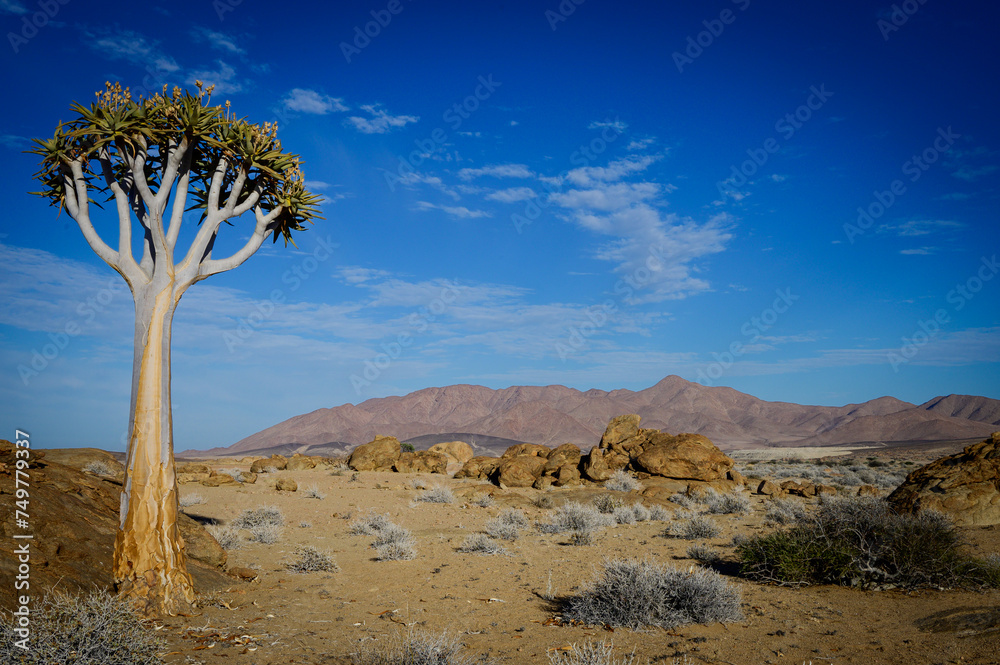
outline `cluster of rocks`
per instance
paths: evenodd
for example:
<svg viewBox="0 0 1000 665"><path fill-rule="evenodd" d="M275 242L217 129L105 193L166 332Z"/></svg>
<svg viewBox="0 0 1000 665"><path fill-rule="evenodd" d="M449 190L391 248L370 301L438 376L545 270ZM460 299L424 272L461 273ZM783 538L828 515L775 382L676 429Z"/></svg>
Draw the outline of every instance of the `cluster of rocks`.
<svg viewBox="0 0 1000 665"><path fill-rule="evenodd" d="M360 471L381 471L447 473L459 478L484 479L502 487L533 487L538 489L604 482L617 470L626 470L643 479L666 479L707 483L742 483L742 478L732 469L734 462L705 437L697 434L672 435L653 429L639 428L640 416L630 413L611 420L599 444L586 453L574 444L566 443L553 448L539 444L524 443L511 446L500 457L474 456L472 448L464 442L439 443L425 451L403 452L399 441L394 437L380 436L354 450L348 461L349 468Z"/></svg>
<svg viewBox="0 0 1000 665"><path fill-rule="evenodd" d="M374 440L355 449L347 460L348 467L357 471L393 471L403 473L428 473L449 474L454 473L474 456L473 448L465 442L457 441L439 443L423 451L404 451L399 440L391 436L376 436Z"/></svg>
<svg viewBox="0 0 1000 665"><path fill-rule="evenodd" d="M320 464L329 462L328 458L314 457L297 454L290 457L275 454L268 458L257 456L241 459L241 463L250 463L250 471L240 471L237 478L228 473L221 473L203 463L187 463L177 464L177 483L198 483L211 487L256 483L260 474L285 470L291 471L312 469ZM297 481L283 476L275 481L275 488L280 491L297 491Z"/></svg>

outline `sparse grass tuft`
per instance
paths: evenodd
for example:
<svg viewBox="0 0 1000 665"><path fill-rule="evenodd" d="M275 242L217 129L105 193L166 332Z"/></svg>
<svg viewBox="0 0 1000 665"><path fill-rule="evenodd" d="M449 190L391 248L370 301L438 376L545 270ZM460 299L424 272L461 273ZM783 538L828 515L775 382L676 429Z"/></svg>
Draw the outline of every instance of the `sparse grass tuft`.
<svg viewBox="0 0 1000 665"><path fill-rule="evenodd" d="M186 496L179 499L179 507L184 508L199 504L203 504L205 501L203 497L199 494L191 494Z"/></svg>
<svg viewBox="0 0 1000 665"><path fill-rule="evenodd" d="M206 528L224 550L230 551L242 548L243 543L238 530L231 525L221 526L223 525L208 525Z"/></svg>
<svg viewBox="0 0 1000 665"><path fill-rule="evenodd" d="M600 494L593 499L592 503L597 510L604 514L613 514L616 510L624 505L624 504L620 497L609 494Z"/></svg>
<svg viewBox="0 0 1000 665"><path fill-rule="evenodd" d="M512 541L516 540L520 535L521 530L529 526L529 522L522 511L514 509L507 509L497 517L488 521L485 528L487 533L491 536L498 539Z"/></svg>
<svg viewBox="0 0 1000 665"><path fill-rule="evenodd" d="M717 526L711 519L701 515L694 514L690 514L677 523L672 525L665 531L664 535L671 535L676 537L690 540L712 538L719 536L720 530Z"/></svg>
<svg viewBox="0 0 1000 665"><path fill-rule="evenodd" d="M367 514L361 516L348 524L348 533L352 535L371 535L377 533L387 526L391 524L385 515L370 510Z"/></svg>
<svg viewBox="0 0 1000 665"><path fill-rule="evenodd" d="M715 514L734 514L745 515L752 512L750 500L747 496L736 491L724 494L715 494L709 495L707 502L708 512Z"/></svg>
<svg viewBox="0 0 1000 665"><path fill-rule="evenodd" d="M632 504L632 510L636 522L643 522L651 520L651 511L647 507L640 503Z"/></svg>
<svg viewBox="0 0 1000 665"><path fill-rule="evenodd" d="M741 594L738 588L730 584L715 572L701 569L688 572L646 561L617 559L605 561L603 570L580 595L568 598L564 603L563 615L566 619L580 621L589 625L621 626L636 629L653 626L669 629L688 624L738 621L743 617L740 608Z"/></svg>
<svg viewBox="0 0 1000 665"><path fill-rule="evenodd" d="M507 554L507 550L497 542L488 536L483 534L468 535L458 549L459 552L486 555L490 555Z"/></svg>
<svg viewBox="0 0 1000 665"><path fill-rule="evenodd" d="M472 665L479 662L488 665L493 662L482 658L473 658L462 653L463 645L455 638L450 637L445 633L439 635L412 630L399 638L364 644L352 657L353 665Z"/></svg>
<svg viewBox="0 0 1000 665"><path fill-rule="evenodd" d="M806 516L806 511L802 502L798 500L787 498L777 498L770 501L764 517L764 523L770 525L783 525L792 524L804 519Z"/></svg>
<svg viewBox="0 0 1000 665"><path fill-rule="evenodd" d="M495 502L491 494L483 493L478 496L472 503L475 505L485 508L493 506Z"/></svg>
<svg viewBox="0 0 1000 665"><path fill-rule="evenodd" d="M340 569L333 559L326 553L322 552L311 546L301 546L295 552L296 559L284 565L288 570L299 573L316 572L335 572Z"/></svg>
<svg viewBox="0 0 1000 665"><path fill-rule="evenodd" d="M701 544L697 544L689 547L686 552L687 557L707 565L711 565L717 563L721 560L721 556L717 549Z"/></svg>
<svg viewBox="0 0 1000 665"><path fill-rule="evenodd" d="M613 644L602 642L598 643L588 642L581 646L572 644L568 650L553 651L549 653L549 665L633 665L635 658L634 652L629 654L623 655L621 659L615 658L613 650Z"/></svg>
<svg viewBox="0 0 1000 665"><path fill-rule="evenodd" d="M321 500L325 498L326 495L320 492L316 485L312 485L302 490L302 495L306 498L312 498Z"/></svg>
<svg viewBox="0 0 1000 665"><path fill-rule="evenodd" d="M610 478L604 483L604 487L609 490L625 492L642 490L643 486L640 481L626 471L620 469L613 472Z"/></svg>
<svg viewBox="0 0 1000 665"><path fill-rule="evenodd" d="M594 507L574 502L567 502L554 511L548 522L536 522L536 528L543 533L553 534L557 533L581 531L592 531L615 524L614 520L608 516L601 513Z"/></svg>
<svg viewBox="0 0 1000 665"><path fill-rule="evenodd" d="M544 509L550 509L554 507L554 503L553 499L549 495L542 494L534 498L533 503L537 508Z"/></svg>
<svg viewBox="0 0 1000 665"><path fill-rule="evenodd" d="M419 502L442 503L453 503L455 498L450 488L443 486L437 486L432 489L422 492L415 496L415 500Z"/></svg>
<svg viewBox="0 0 1000 665"><path fill-rule="evenodd" d="M411 539L406 541L391 542L381 545L376 548L376 558L380 561L411 560L415 558L417 554L414 540Z"/></svg>
<svg viewBox="0 0 1000 665"><path fill-rule="evenodd" d="M111 466L106 462L102 460L93 460L85 465L81 470L103 477L115 476L115 472Z"/></svg>
<svg viewBox="0 0 1000 665"><path fill-rule="evenodd" d="M249 530L251 534L251 540L264 544L272 544L279 541L283 533L282 528L284 524L284 516L280 509L274 506L263 506L259 508L244 510L231 524L232 528Z"/></svg>
<svg viewBox="0 0 1000 665"><path fill-rule="evenodd" d="M690 508L696 505L697 502L691 497L682 493L675 493L667 499L671 502L675 503L683 508Z"/></svg>
<svg viewBox="0 0 1000 665"><path fill-rule="evenodd" d="M15 640L21 639L14 631L17 623L8 612L0 612L0 662L28 665L72 664L77 665L161 665L163 661L158 654L165 650L165 643L134 614L127 601L104 589L86 595L78 596L56 592L46 596L32 608L31 623L30 648L26 651L15 646Z"/></svg>
<svg viewBox="0 0 1000 665"><path fill-rule="evenodd" d="M634 524L636 520L634 508L631 506L622 506L615 508L613 513L613 517L618 524Z"/></svg>
<svg viewBox="0 0 1000 665"><path fill-rule="evenodd" d="M657 504L652 506L649 510L650 514L648 519L655 521L666 521L671 519L672 514L664 507Z"/></svg>

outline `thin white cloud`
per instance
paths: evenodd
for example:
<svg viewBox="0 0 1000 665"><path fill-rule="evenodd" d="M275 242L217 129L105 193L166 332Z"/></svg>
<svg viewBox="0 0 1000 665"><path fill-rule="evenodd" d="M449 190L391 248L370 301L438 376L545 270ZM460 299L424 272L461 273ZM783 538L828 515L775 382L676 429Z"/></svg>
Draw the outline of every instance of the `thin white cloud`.
<svg viewBox="0 0 1000 665"><path fill-rule="evenodd" d="M592 130L609 128L613 129L619 134L627 130L628 124L620 120L617 119L613 121L597 121L591 122L587 128Z"/></svg>
<svg viewBox="0 0 1000 665"><path fill-rule="evenodd" d="M492 192L486 195L487 199L493 200L505 203L514 203L531 199L537 197L537 193L530 187L514 187Z"/></svg>
<svg viewBox="0 0 1000 665"><path fill-rule="evenodd" d="M633 139L626 147L626 151L638 151L646 149L655 142L656 138L654 137L647 137L640 139Z"/></svg>
<svg viewBox="0 0 1000 665"><path fill-rule="evenodd" d="M32 145L31 140L25 137L14 135L4 134L0 134L0 145L13 150L22 150Z"/></svg>
<svg viewBox="0 0 1000 665"><path fill-rule="evenodd" d="M934 253L935 249L931 247L922 247L920 248L911 248L900 250L899 254L906 255L930 255Z"/></svg>
<svg viewBox="0 0 1000 665"><path fill-rule="evenodd" d="M440 210L453 217L464 219L470 219L486 217L490 217L491 213L481 210L472 210L463 206L447 206L434 204L426 201L417 201L417 209L422 211L435 210Z"/></svg>
<svg viewBox="0 0 1000 665"><path fill-rule="evenodd" d="M178 71L180 67L173 58L161 50L157 41L149 39L137 32L128 30L102 30L95 32L85 32L85 41L93 48L111 59L124 60L139 64L153 67L156 71L169 73Z"/></svg>
<svg viewBox="0 0 1000 665"><path fill-rule="evenodd" d="M282 101L283 107L288 110L317 115L323 115L333 112L344 112L349 110L341 98L337 98L322 94L314 90L309 89L295 88L290 91Z"/></svg>
<svg viewBox="0 0 1000 665"><path fill-rule="evenodd" d="M245 55L246 51L238 45L235 38L220 32L212 30L203 26L196 26L192 31L192 36L198 43L207 43L214 48L231 54L240 55Z"/></svg>
<svg viewBox="0 0 1000 665"><path fill-rule="evenodd" d="M18 15L23 15L28 13L28 9L20 2L16 0L0 0L0 11L7 13Z"/></svg>
<svg viewBox="0 0 1000 665"><path fill-rule="evenodd" d="M568 172L564 179L578 186L591 186L601 182L617 181L630 174L644 171L652 164L662 158L658 155L646 155L644 156L631 156L610 162L606 167L579 167Z"/></svg>
<svg viewBox="0 0 1000 665"><path fill-rule="evenodd" d="M929 235L938 232L962 228L964 225L958 222L950 220L911 220L904 223L893 226L880 227L880 231L883 230L895 232L899 237L913 237Z"/></svg>
<svg viewBox="0 0 1000 665"><path fill-rule="evenodd" d="M417 184L424 184L434 188L442 192L456 200L460 200L460 195L453 189L447 186L440 177L428 175L424 173L414 171L408 173L403 176L399 176L390 172L386 172L392 177L394 182L397 182L409 188L414 189Z"/></svg>
<svg viewBox="0 0 1000 665"><path fill-rule="evenodd" d="M348 283L353 285L362 284L378 279L385 279L389 277L390 273L386 271L378 269L372 269L354 266L346 266L339 269L338 273L343 280Z"/></svg>
<svg viewBox="0 0 1000 665"><path fill-rule="evenodd" d="M459 178L467 181L478 177L487 176L499 178L531 178L534 174L525 164L499 164L497 165L490 165L479 168L467 168L461 169L458 173Z"/></svg>
<svg viewBox="0 0 1000 665"><path fill-rule="evenodd" d="M370 104L359 107L372 117L351 116L344 122L365 134L383 134L404 126L409 123L414 123L419 120L419 116L406 115L392 116L377 104Z"/></svg>

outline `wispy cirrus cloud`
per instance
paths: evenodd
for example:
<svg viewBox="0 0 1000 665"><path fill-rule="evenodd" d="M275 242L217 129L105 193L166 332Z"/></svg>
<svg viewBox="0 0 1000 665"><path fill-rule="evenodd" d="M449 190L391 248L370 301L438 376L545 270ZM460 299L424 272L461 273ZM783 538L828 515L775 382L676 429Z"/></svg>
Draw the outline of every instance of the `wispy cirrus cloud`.
<svg viewBox="0 0 1000 665"><path fill-rule="evenodd" d="M143 35L134 31L115 28L100 28L92 30L88 29L84 31L85 42L93 49L111 59L124 60L152 67L158 72L171 73L179 71L180 67L174 58L161 49L158 41L149 39Z"/></svg>
<svg viewBox="0 0 1000 665"><path fill-rule="evenodd" d="M247 51L238 45L236 38L221 32L215 31L203 26L197 26L192 29L191 34L194 40L199 43L206 43L216 49L230 54L239 55L245 55Z"/></svg>
<svg viewBox="0 0 1000 665"><path fill-rule="evenodd" d="M18 15L23 15L28 13L28 9L22 3L17 0L0 0L0 11L11 14Z"/></svg>
<svg viewBox="0 0 1000 665"><path fill-rule="evenodd" d="M473 210L463 206L448 206L435 204L425 201L417 201L417 209L425 211L432 210L440 210L453 217L464 219L471 219L487 217L492 217L491 213L481 210Z"/></svg>
<svg viewBox="0 0 1000 665"><path fill-rule="evenodd" d="M531 199L537 197L537 193L530 187L515 187L491 192L486 195L486 199L498 201L504 203L515 203Z"/></svg>
<svg viewBox="0 0 1000 665"><path fill-rule="evenodd" d="M467 168L461 169L458 173L459 178L466 181L485 176L500 178L530 178L535 175L525 164L498 164L477 168Z"/></svg>
<svg viewBox="0 0 1000 665"><path fill-rule="evenodd" d="M282 107L287 110L316 115L324 115L334 112L347 112L350 108L344 104L342 99L323 94L311 89L293 88L282 100Z"/></svg>
<svg viewBox="0 0 1000 665"><path fill-rule="evenodd" d="M402 115L394 116L390 114L379 104L367 104L360 106L361 110L367 113L369 117L357 116L348 117L345 123L362 133L369 134L383 134L402 127L410 123L417 123L420 117L411 115Z"/></svg>

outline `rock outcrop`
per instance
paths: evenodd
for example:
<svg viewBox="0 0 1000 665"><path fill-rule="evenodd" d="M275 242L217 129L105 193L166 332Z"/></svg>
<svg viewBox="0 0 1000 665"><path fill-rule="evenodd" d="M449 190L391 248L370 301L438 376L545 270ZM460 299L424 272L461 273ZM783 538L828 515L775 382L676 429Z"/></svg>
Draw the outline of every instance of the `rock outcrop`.
<svg viewBox="0 0 1000 665"><path fill-rule="evenodd" d="M376 436L374 440L355 448L348 460L348 466L352 469L358 471L390 471L401 454L401 443L393 436Z"/></svg>
<svg viewBox="0 0 1000 665"><path fill-rule="evenodd" d="M448 469L449 457L442 453L427 451L417 451L415 452L402 452L392 467L394 471L402 473L431 473L446 474Z"/></svg>
<svg viewBox="0 0 1000 665"><path fill-rule="evenodd" d="M31 588L40 592L56 587L65 591L91 591L95 587L109 587L112 583L112 560L120 503L121 483L112 478L101 477L52 461L41 451L32 451L29 470L31 481L30 525L34 536L31 551ZM178 524L188 557L188 567L198 591L218 589L232 581L218 568L226 563L226 553L202 525L184 513L179 513ZM0 576L11 581L17 573L18 560L13 551L16 542L11 535L24 532L16 527L14 511L9 509L0 519ZM13 503L15 461L13 444L0 439L0 496ZM0 585L0 607L13 607L13 584Z"/></svg>
<svg viewBox="0 0 1000 665"><path fill-rule="evenodd" d="M994 432L988 439L967 447L960 453L941 458L910 473L902 484L887 498L896 511L912 512L924 509L936 510L950 515L958 525L981 526L1000 524L1000 432Z"/></svg>
<svg viewBox="0 0 1000 665"><path fill-rule="evenodd" d="M735 463L703 435L686 433L673 435L653 429L639 429L640 416L632 413L611 419L599 444L593 448L583 466L583 473L593 481L605 481L618 469L627 469L665 478L711 482L725 479Z"/></svg>

